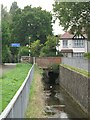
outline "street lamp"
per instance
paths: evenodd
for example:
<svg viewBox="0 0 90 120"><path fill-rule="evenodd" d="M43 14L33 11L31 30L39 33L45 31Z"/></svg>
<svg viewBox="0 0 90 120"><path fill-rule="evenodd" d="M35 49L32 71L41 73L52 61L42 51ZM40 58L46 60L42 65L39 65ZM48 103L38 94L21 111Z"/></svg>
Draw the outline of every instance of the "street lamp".
<svg viewBox="0 0 90 120"><path fill-rule="evenodd" d="M30 61L30 41L31 37L29 37L29 63Z"/></svg>
<svg viewBox="0 0 90 120"><path fill-rule="evenodd" d="M29 39L29 44L25 45L29 48L29 63L30 61L30 41L31 37L27 38Z"/></svg>

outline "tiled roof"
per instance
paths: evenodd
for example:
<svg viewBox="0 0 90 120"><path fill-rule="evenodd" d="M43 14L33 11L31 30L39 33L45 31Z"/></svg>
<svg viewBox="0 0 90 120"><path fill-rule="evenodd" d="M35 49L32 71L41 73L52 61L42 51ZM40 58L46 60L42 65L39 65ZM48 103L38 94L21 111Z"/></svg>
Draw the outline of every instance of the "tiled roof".
<svg viewBox="0 0 90 120"><path fill-rule="evenodd" d="M70 32L66 32L62 35L61 36L60 38L63 38L61 39L66 38L71 38L72 39L74 35L69 33Z"/></svg>
<svg viewBox="0 0 90 120"><path fill-rule="evenodd" d="M74 35L68 32L66 32L59 37L62 39L68 39L66 38L71 39L75 36ZM82 35L86 38L87 38L87 35L85 34Z"/></svg>

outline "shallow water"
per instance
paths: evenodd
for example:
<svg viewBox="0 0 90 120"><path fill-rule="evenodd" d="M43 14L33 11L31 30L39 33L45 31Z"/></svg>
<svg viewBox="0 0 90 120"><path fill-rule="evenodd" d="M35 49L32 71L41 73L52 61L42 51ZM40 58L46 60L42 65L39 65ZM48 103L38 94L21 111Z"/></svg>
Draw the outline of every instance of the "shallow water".
<svg viewBox="0 0 90 120"><path fill-rule="evenodd" d="M48 84L44 84L44 91L46 100L45 101L46 106L45 111L45 112L49 119L50 118L67 118L67 120L72 120L74 118L78 118L76 119L81 118L83 120L83 119L85 120L85 118L89 118L88 117L76 103L77 102L73 101L71 97L61 88L60 87L59 85L54 85L52 86Z"/></svg>

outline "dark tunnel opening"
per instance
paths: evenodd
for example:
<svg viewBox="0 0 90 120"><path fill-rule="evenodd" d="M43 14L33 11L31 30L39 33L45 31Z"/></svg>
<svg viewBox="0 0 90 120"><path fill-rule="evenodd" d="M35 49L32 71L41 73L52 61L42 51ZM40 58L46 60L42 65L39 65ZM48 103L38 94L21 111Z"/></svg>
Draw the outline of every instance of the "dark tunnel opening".
<svg viewBox="0 0 90 120"><path fill-rule="evenodd" d="M58 79L59 73L55 73L54 71L50 71L48 72L49 84L51 85L55 85L56 83L56 79Z"/></svg>

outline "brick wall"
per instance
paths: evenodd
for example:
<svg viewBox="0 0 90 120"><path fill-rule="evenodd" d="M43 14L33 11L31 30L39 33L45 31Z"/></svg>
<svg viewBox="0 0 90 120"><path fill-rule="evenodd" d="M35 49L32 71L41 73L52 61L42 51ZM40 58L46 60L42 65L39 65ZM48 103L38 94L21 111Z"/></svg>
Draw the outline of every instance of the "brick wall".
<svg viewBox="0 0 90 120"><path fill-rule="evenodd" d="M90 81L90 78L84 76L79 73L76 72L66 68L62 66L60 66L60 75L59 77L60 85L64 87L62 88L65 88L69 94L73 97L76 102L77 100L77 102L82 108L84 110L88 112L88 105L89 107L88 102L88 94L89 96L88 91L88 81Z"/></svg>
<svg viewBox="0 0 90 120"><path fill-rule="evenodd" d="M38 65L43 68L47 68L49 66L53 64L60 64L61 62L61 58L59 57L36 57L36 60L35 60Z"/></svg>

